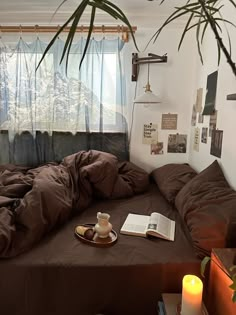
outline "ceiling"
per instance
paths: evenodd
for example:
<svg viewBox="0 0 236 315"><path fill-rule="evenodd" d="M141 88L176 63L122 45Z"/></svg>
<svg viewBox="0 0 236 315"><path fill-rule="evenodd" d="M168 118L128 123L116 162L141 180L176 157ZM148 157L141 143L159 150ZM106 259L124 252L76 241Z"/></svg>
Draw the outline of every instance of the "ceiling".
<svg viewBox="0 0 236 315"><path fill-rule="evenodd" d="M53 14L57 8L62 2L62 0L12 0L8 1L4 0L0 0L0 25L33 25L37 24L42 25L47 25L52 24L56 25L64 23L82 0L67 0L56 14L52 21L51 21ZM133 25L139 25L145 21L150 24L158 20L162 20L171 13L172 13L175 6L186 3L186 0L167 0L160 6L160 0L155 0L151 1L145 0L109 0L113 3L117 5L122 9ZM97 11L95 24L119 24L119 22L108 16L101 11ZM89 12L85 12L83 15L82 23L87 24L90 16Z"/></svg>

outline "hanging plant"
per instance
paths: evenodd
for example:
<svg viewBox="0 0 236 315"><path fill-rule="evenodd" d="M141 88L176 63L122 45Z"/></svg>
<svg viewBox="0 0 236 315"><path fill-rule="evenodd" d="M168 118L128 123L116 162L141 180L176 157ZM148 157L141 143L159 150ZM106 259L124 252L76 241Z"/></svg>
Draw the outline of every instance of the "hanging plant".
<svg viewBox="0 0 236 315"><path fill-rule="evenodd" d="M118 19L124 23L128 28L132 36L136 49L138 50L132 27L129 21L125 15L119 7L115 5L110 1L106 0L82 0L77 8L67 21L61 26L53 38L48 45L37 67L38 68L45 56L60 34L70 23L72 23L69 30L60 62L66 57L66 69L68 65L68 59L70 50L76 31L76 29L84 12L86 8L90 9L91 14L90 19L88 34L86 40L85 45L80 62L80 68L86 54L91 36L93 30L95 17L97 9L99 9L105 12L109 15L116 19ZM59 6L54 14L58 11L58 9L68 0L64 0Z"/></svg>
<svg viewBox="0 0 236 315"><path fill-rule="evenodd" d="M228 49L226 46L221 36L223 31L222 23L224 26L228 24L236 27L234 23L222 17L221 11L224 6L221 0L200 0L192 1L188 0L185 5L176 7L174 12L168 17L161 27L157 30L148 43L148 46L151 41L156 41L163 30L174 21L187 16L187 21L180 39L178 49L180 49L186 34L191 30L195 29L198 51L200 58L203 64L201 48L207 28L210 28L215 35L218 51L218 63L219 65L222 51L236 78L236 67L235 63L232 59L231 52L231 40L228 31L226 30L228 38ZM80 63L81 65L86 54L94 25L95 17L97 10L101 10L115 19L123 22L128 28L132 36L136 49L138 49L133 31L130 22L122 10L118 6L107 0L81 0L79 5L72 15L70 17L60 28L48 45L39 63L38 67L53 44L61 32L71 23L70 29L66 40L63 52L61 57L61 61L66 57L66 66L67 68L69 54L70 50L76 30L76 29L85 10L89 8L91 13L88 34ZM232 0L226 0L232 7L232 9L236 11L236 1ZM67 0L64 0L60 5L56 11L64 4ZM162 0L160 4L161 5L167 0Z"/></svg>

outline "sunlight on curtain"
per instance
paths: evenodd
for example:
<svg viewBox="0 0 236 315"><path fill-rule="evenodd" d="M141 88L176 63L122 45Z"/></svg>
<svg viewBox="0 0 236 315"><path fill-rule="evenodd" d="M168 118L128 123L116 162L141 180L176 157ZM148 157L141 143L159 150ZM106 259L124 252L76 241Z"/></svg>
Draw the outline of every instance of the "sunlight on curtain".
<svg viewBox="0 0 236 315"><path fill-rule="evenodd" d="M28 44L21 38L13 51L9 51L6 47L1 49L0 62L1 89L1 128L9 130L12 135L27 130L33 134L38 130L51 132L56 130L73 132L80 131L90 132L95 131L124 131L123 121L124 111L124 89L122 83L121 52L124 43L118 38L113 40L103 39L99 41L91 40L87 54L80 71L79 64L85 43L83 38L71 47L67 73L65 67L65 60L60 65L60 60L65 42L58 39L49 52L36 72L35 70L47 45L38 38L35 42Z"/></svg>
<svg viewBox="0 0 236 315"><path fill-rule="evenodd" d="M75 135L79 132L88 135L95 133L103 136L106 133L121 133L121 143L116 144L116 136L111 135L105 139L101 137L95 143L97 149L108 150L113 147L110 152L115 148L118 153L123 146L126 157L128 152L126 140L127 132L125 97L125 86L122 49L125 43L119 38L111 39L91 40L86 56L80 70L79 66L86 40L82 38L72 45L69 58L67 72L65 60L60 63L60 59L64 48L64 41L58 38L45 57L37 71L36 70L47 44L38 38L31 43L26 42L22 37L15 46L10 48L0 41L0 146L5 147L9 146L9 157L2 157L0 151L0 163L6 162L26 164L39 164L55 158L59 152L53 152L57 145L53 143L55 134L69 132ZM69 143L63 138L61 142L61 147L65 146L68 150L59 153L60 158L65 156L66 152L75 152L79 145L74 139ZM82 136L83 149L94 149L94 138ZM4 133L6 131L9 139L8 146Z"/></svg>

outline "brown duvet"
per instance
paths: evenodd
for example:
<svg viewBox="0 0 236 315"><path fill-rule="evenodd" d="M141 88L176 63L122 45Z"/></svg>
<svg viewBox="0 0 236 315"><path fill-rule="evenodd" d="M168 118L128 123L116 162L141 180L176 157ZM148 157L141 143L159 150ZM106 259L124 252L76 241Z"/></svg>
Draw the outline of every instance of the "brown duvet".
<svg viewBox="0 0 236 315"><path fill-rule="evenodd" d="M10 165L0 166L0 257L5 258L15 256L29 249L45 235L53 229L61 225L70 219L72 215L78 214L89 206L94 198L104 199L117 199L131 196L142 192L146 190L149 183L148 174L131 163L127 162L119 163L116 157L108 153L91 150L87 152L82 151L67 157L63 160L61 164L48 164L37 168L31 169Z"/></svg>

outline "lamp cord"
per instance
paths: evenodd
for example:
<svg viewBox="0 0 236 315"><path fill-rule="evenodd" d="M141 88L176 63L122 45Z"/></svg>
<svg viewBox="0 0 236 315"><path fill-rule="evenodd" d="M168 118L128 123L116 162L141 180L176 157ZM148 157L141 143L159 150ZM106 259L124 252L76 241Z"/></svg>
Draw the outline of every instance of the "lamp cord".
<svg viewBox="0 0 236 315"><path fill-rule="evenodd" d="M130 132L129 135L128 144L130 147L131 137L133 125L134 115L134 110L135 102L133 101L132 107L131 118ZM137 92L137 85L138 81L136 81L135 88L134 96L134 101L136 98Z"/></svg>

